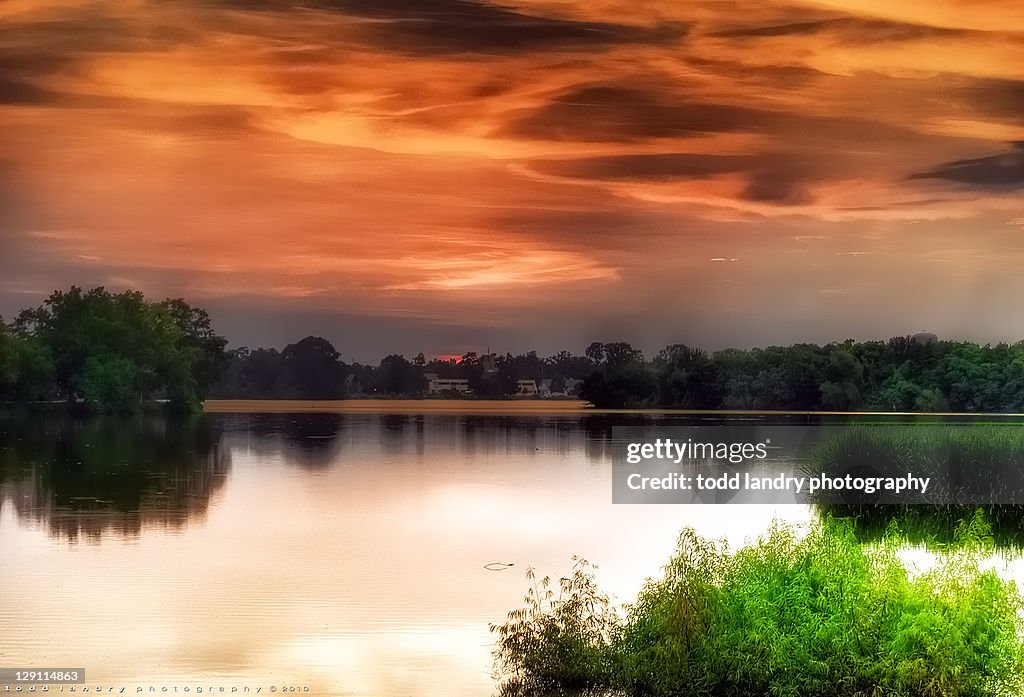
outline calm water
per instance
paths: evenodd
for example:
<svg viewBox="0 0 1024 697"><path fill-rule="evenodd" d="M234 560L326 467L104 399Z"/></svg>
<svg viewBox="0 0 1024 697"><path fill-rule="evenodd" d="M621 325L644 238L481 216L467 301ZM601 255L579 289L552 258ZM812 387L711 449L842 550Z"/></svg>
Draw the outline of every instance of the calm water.
<svg viewBox="0 0 1024 697"><path fill-rule="evenodd" d="M683 526L739 543L767 528L774 516L804 521L810 514L803 506L616 506L611 503L611 426L640 416L475 416L465 415L284 414L280 415L212 415L184 422L153 417L130 420L0 419L0 667L85 667L90 685L195 687L297 685L320 695L486 696L493 694L490 624L521 604L528 564L554 577L569 571L573 553L598 563L601 585L625 602L665 563ZM514 563L509 571L491 572L483 567L490 562Z"/></svg>

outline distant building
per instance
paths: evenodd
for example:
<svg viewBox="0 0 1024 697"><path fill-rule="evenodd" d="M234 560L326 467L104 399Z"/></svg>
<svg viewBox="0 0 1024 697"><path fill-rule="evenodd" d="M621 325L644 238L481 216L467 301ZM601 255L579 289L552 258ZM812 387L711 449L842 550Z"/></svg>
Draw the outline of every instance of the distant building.
<svg viewBox="0 0 1024 697"><path fill-rule="evenodd" d="M427 381L427 394L440 394L448 392L453 392L461 394L467 394L471 392L468 379L456 378L444 378L440 377L435 373L428 373L424 375Z"/></svg>
<svg viewBox="0 0 1024 697"><path fill-rule="evenodd" d="M345 393L348 395L362 394L364 390L361 382L356 374L351 373L345 376Z"/></svg>
<svg viewBox="0 0 1024 697"><path fill-rule="evenodd" d="M552 379L546 378L541 380L537 388L538 392L541 397L549 397L555 394L552 389Z"/></svg>
<svg viewBox="0 0 1024 697"><path fill-rule="evenodd" d="M566 378L564 382L564 386L563 390L565 395L574 397L578 396L584 380L582 380L571 378Z"/></svg>
<svg viewBox="0 0 1024 697"><path fill-rule="evenodd" d="M921 331L912 335L911 339L919 344L926 345L938 341L937 336L933 333L925 331Z"/></svg>
<svg viewBox="0 0 1024 697"><path fill-rule="evenodd" d="M492 373L497 371L496 363L497 355L488 351L489 352L479 356L479 361L484 370L485 373Z"/></svg>
<svg viewBox="0 0 1024 697"><path fill-rule="evenodd" d="M537 395L538 391L537 384L534 380L521 379L517 381L517 394L521 396L532 396Z"/></svg>

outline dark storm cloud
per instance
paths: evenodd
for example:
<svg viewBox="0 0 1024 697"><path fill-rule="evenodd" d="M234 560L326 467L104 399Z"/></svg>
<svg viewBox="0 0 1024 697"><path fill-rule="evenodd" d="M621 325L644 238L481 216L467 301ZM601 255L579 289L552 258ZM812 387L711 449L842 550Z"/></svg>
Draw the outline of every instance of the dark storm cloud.
<svg viewBox="0 0 1024 697"><path fill-rule="evenodd" d="M27 81L0 76L0 105L37 105L54 101L55 94L38 87Z"/></svg>
<svg viewBox="0 0 1024 697"><path fill-rule="evenodd" d="M953 93L953 97L975 112L1024 122L1024 80L1019 80L988 78L973 78L965 81L963 79Z"/></svg>
<svg viewBox="0 0 1024 697"><path fill-rule="evenodd" d="M753 172L747 185L741 194L742 199L754 202L781 205L803 205L813 202L814 198L804 180L787 172L772 170Z"/></svg>
<svg viewBox="0 0 1024 697"><path fill-rule="evenodd" d="M776 65L752 64L744 62L710 58L696 55L692 55L685 58L688 65L734 83L745 84L775 88L784 87L792 89L805 88L814 81L827 76L827 73L805 65Z"/></svg>
<svg viewBox="0 0 1024 697"><path fill-rule="evenodd" d="M909 208L927 206L931 206L956 202L955 198L929 198L904 201L894 202L884 206L849 206L837 207L836 210L844 212L870 212L891 210L895 208Z"/></svg>
<svg viewBox="0 0 1024 697"><path fill-rule="evenodd" d="M828 33L834 35L843 40L866 43L921 40L921 39L957 37L970 35L977 32L886 20L855 17L835 17L823 19L776 24L738 27L713 32L711 36L737 39L806 36Z"/></svg>
<svg viewBox="0 0 1024 697"><path fill-rule="evenodd" d="M609 180L655 180L701 178L722 174L746 171L763 159L752 155L724 155L681 153L662 153L658 154L636 154L560 160L535 160L528 164L530 168L541 173L570 178Z"/></svg>
<svg viewBox="0 0 1024 697"><path fill-rule="evenodd" d="M1024 189L1024 141L1011 143L1013 149L1005 153L985 157L955 161L943 164L926 172L913 174L910 179L940 179L968 185L981 189L999 190L1004 189Z"/></svg>
<svg viewBox="0 0 1024 697"><path fill-rule="evenodd" d="M557 96L548 103L534 110L524 110L518 118L513 115L511 122L501 129L500 135L535 139L577 141L628 141L655 138L678 137L757 129L762 112L745 107L686 100L662 94L656 89L618 85L593 85L575 87Z"/></svg>
<svg viewBox="0 0 1024 697"><path fill-rule="evenodd" d="M530 163L531 168L544 174L581 179L628 181L662 181L699 179L728 174L744 174L749 182L741 195L744 200L782 205L806 204L814 200L807 187L808 180L823 178L823 174L802 156L789 153L766 153L739 155L725 155L681 153L610 156L565 160L543 160Z"/></svg>
<svg viewBox="0 0 1024 697"><path fill-rule="evenodd" d="M49 42L43 42L39 45L14 45L0 41L0 105L35 105L51 103L59 96L38 83L47 76L66 68L74 62L74 57L49 48Z"/></svg>
<svg viewBox="0 0 1024 697"><path fill-rule="evenodd" d="M518 234L538 234L547 239L556 239L567 245L585 244L621 255L636 252L638 236L649 238L661 233L678 234L678 219L659 212L616 208L612 205L601 210L518 210L493 216L486 222L495 228Z"/></svg>
<svg viewBox="0 0 1024 697"><path fill-rule="evenodd" d="M110 16L82 12L74 16L52 19L9 21L5 23L6 38L0 45L10 61L20 61L22 69L32 72L47 70L66 65L70 60L87 55L161 50L199 42L203 36L200 30L162 24L152 24L141 20L131 21Z"/></svg>
<svg viewBox="0 0 1024 697"><path fill-rule="evenodd" d="M39 84L48 77L61 72L73 72L82 62L94 56L154 50L165 50L189 42L197 41L200 33L183 28L132 22L108 16L82 13L58 19L7 21L4 25L4 34L0 41L0 104L52 104L60 100L60 95Z"/></svg>
<svg viewBox="0 0 1024 697"><path fill-rule="evenodd" d="M0 73L7 79L19 78L23 79L36 77L53 72L68 65L69 58L54 51L49 50L46 46L14 46L0 42Z"/></svg>
<svg viewBox="0 0 1024 697"><path fill-rule="evenodd" d="M345 29L355 31L357 36L381 49L413 54L486 53L503 53L522 50L592 46L607 46L631 43L655 44L678 39L687 32L681 24L650 28L608 22L580 21L528 14L487 2L471 0L316 0L302 2L295 0L216 0L205 5L238 10L283 11L301 8L321 10L373 21L347 24Z"/></svg>
<svg viewBox="0 0 1024 697"><path fill-rule="evenodd" d="M171 132L186 135L213 135L228 137L244 134L265 133L266 131L259 126L255 117L249 110L240 107L224 106L204 106L195 108L186 107L169 113L161 127Z"/></svg>
<svg viewBox="0 0 1024 697"><path fill-rule="evenodd" d="M907 127L851 117L831 117L713 102L687 96L685 85L639 78L628 84L595 84L575 86L555 96L547 103L535 108L519 110L508 115L508 122L497 130L496 135L541 140L626 143L662 138L698 137L712 134L743 133L777 137L801 147L853 142L906 144L925 141L931 145L943 137L914 131Z"/></svg>

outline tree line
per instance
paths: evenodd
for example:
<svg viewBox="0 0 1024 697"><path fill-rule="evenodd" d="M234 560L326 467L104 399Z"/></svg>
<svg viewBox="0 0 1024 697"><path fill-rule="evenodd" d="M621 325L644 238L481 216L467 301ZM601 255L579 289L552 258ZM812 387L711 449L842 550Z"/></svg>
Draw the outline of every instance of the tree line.
<svg viewBox="0 0 1024 697"><path fill-rule="evenodd" d="M567 384L578 384L578 396L600 407L658 407L702 409L1024 412L1024 342L981 345L964 341L939 341L931 337L896 337L882 341L852 341L709 352L682 344L670 345L649 358L627 342L591 343L580 356L565 350L543 358L533 351L522 354L484 355L469 353L454 361L390 354L375 365L346 362L327 338L309 336L280 350L268 348L226 350L227 340L215 332L207 312L178 299L149 302L140 292L72 289L53 293L39 307L22 311L11 323L0 322L0 402L66 401L108 411L132 410L149 401L162 400L175 407L194 408L206 397L229 399L341 399L354 397L421 396L427 392L427 375L465 379L474 397L498 399L516 395L518 380L548 380L552 392L562 392Z"/></svg>
<svg viewBox="0 0 1024 697"><path fill-rule="evenodd" d="M377 366L343 363L334 347L325 339L309 337L280 351L265 349L234 351L213 395L225 398L277 398L340 399L352 396L420 396L427 390L426 374L434 373L443 378L463 378L476 397L505 398L516 394L517 380L551 380L551 390L560 393L569 380L582 380L578 395L598 407L660 407L690 409L937 411L990 412L1024 412L1024 342L981 345L964 341L941 341L903 336L877 341L852 341L716 351L712 353L682 344L669 345L649 359L627 342L591 343L581 356L564 350L543 358L535 352L497 356L490 360L469 352L459 360L425 360L422 353L410 360L398 354L386 356Z"/></svg>
<svg viewBox="0 0 1024 697"><path fill-rule="evenodd" d="M355 396L385 397L422 396L428 391L428 375L433 374L440 378L463 379L474 397L500 399L516 395L518 380L551 380L551 391L562 392L568 379L583 381L597 368L591 359L564 351L542 359L534 350L524 354L486 355L469 352L459 358L427 360L422 352L411 359L399 354L387 355L376 365L342 362L340 354L328 340L320 337L308 337L281 350L263 348L251 350L245 347L231 351L227 367L210 394L218 399L342 399Z"/></svg>

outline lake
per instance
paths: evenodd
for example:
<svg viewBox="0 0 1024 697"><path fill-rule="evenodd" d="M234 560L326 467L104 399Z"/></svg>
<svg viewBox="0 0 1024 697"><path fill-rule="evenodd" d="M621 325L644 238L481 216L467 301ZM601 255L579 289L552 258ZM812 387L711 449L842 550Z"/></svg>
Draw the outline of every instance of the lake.
<svg viewBox="0 0 1024 697"><path fill-rule="evenodd" d="M152 415L128 419L28 416L0 418L0 667L85 667L88 686L201 688L293 686L323 695L484 697L494 693L489 626L522 604L527 566L556 578L569 572L574 553L598 564L600 584L625 602L666 562L683 526L738 543L765 530L774 518L805 521L811 513L800 505L612 505L612 426L687 423L712 417L578 413L459 414L451 405L442 413L218 413L182 420ZM484 567L492 562L514 565L499 572ZM755 423L754 417L724 417Z"/></svg>

